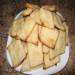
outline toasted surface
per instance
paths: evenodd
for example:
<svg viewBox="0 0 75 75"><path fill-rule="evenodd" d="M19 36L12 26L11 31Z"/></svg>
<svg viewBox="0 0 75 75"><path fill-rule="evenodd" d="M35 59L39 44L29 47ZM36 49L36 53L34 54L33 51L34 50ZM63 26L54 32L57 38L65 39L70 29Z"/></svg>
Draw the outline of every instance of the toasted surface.
<svg viewBox="0 0 75 75"><path fill-rule="evenodd" d="M11 59L12 63L12 67L18 66L26 56L26 51L25 53L26 49L25 47L24 49L23 43L19 40L13 40L9 46L7 48L10 54Z"/></svg>
<svg viewBox="0 0 75 75"><path fill-rule="evenodd" d="M60 57L59 56L54 58L55 59L50 60L49 57L49 52L48 54L44 54L44 62L43 67L44 69L48 69L49 67L53 66L59 62L60 61Z"/></svg>
<svg viewBox="0 0 75 75"><path fill-rule="evenodd" d="M32 19L33 17L33 19L36 23L41 25L40 16L39 10L35 10L35 12L34 10L30 16Z"/></svg>
<svg viewBox="0 0 75 75"><path fill-rule="evenodd" d="M58 30L56 29L49 29L45 27L42 27L42 28L41 32L39 36L42 43L43 43L47 46L51 48L54 48L55 46L56 41L58 36Z"/></svg>
<svg viewBox="0 0 75 75"><path fill-rule="evenodd" d="M28 38L27 37L27 42L32 42L30 43L37 44L38 42L38 24L36 24Z"/></svg>
<svg viewBox="0 0 75 75"><path fill-rule="evenodd" d="M31 70L30 65L30 63L28 55L27 55L26 59L25 59L21 65L22 65L21 70L21 72L23 72Z"/></svg>
<svg viewBox="0 0 75 75"><path fill-rule="evenodd" d="M28 54L30 62L30 64L32 68L37 66L43 63L43 58L42 47L42 43L39 42L38 45L35 45L31 43L28 43Z"/></svg>
<svg viewBox="0 0 75 75"><path fill-rule="evenodd" d="M23 16L27 16L31 14L33 10L30 8L28 8L24 10L22 14Z"/></svg>
<svg viewBox="0 0 75 75"><path fill-rule="evenodd" d="M50 48L44 45L43 46L43 53L47 53L45 54L49 53Z"/></svg>
<svg viewBox="0 0 75 75"><path fill-rule="evenodd" d="M56 15L58 14L52 13L53 17L53 20L54 24L58 29L63 30L64 30L64 27L61 19L60 16Z"/></svg>
<svg viewBox="0 0 75 75"><path fill-rule="evenodd" d="M43 26L50 28L54 28L53 17L52 16L52 12L46 10L42 8L40 10L40 18Z"/></svg>
<svg viewBox="0 0 75 75"><path fill-rule="evenodd" d="M61 31L60 31L57 42L56 43L54 50L52 49L50 49L49 56L50 59L52 59L59 55L64 53L65 51L66 43L65 38L66 40L65 32Z"/></svg>
<svg viewBox="0 0 75 75"><path fill-rule="evenodd" d="M35 22L32 18L28 17L24 22L23 21L20 29L19 28L18 36L19 38L25 41L30 34L34 27L35 26Z"/></svg>

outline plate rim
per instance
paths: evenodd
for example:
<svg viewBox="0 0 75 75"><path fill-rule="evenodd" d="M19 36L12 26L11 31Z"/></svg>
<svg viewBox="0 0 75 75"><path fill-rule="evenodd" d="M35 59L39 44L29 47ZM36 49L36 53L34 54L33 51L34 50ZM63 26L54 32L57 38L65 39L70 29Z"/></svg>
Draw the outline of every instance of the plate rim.
<svg viewBox="0 0 75 75"><path fill-rule="evenodd" d="M54 74L61 71L66 66L67 63L70 55L70 45L69 46L65 46L68 47L68 57L66 62L62 69L60 69L59 71L50 74ZM16 17L13 19L16 20L22 14L23 11L19 12L18 15L16 15ZM7 45L6 46L8 46L8 42L10 37L12 38L11 36L8 36ZM6 56L8 61L8 56L7 56L7 52L8 50L6 49ZM24 74L29 74L29 73L23 72ZM9 62L9 60L8 63L11 65ZM15 70L17 71L15 67ZM64 54L60 55L61 56ZM58 12L62 16L61 14ZM66 50L65 50L66 51ZM65 54L65 53L64 53ZM54 65L55 66L55 65ZM53 66L52 66L53 67ZM51 67L50 67L51 68ZM48 69L47 69L48 70ZM44 70L45 71L45 70ZM28 72L28 71L27 72ZM43 75L44 75L44 74Z"/></svg>

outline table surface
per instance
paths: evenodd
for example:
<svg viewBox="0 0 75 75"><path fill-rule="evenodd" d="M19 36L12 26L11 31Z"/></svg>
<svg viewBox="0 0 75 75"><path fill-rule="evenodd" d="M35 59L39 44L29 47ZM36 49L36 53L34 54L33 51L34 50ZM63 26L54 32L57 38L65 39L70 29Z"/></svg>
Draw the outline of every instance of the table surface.
<svg viewBox="0 0 75 75"><path fill-rule="evenodd" d="M7 0L7 2L4 0L2 0L2 2L0 8L0 74L3 75L24 75L24 74L17 72L12 68L11 68L6 59L5 54L5 50L7 39L7 35L8 37L7 33L9 29L10 25L11 27L11 23L12 23L14 18L16 14L16 7L14 2L11 2L14 0L10 0L10 3L9 0ZM62 3L61 5L58 1L58 6L61 6L59 7L59 11L66 19L66 21L69 27L69 32L70 46L71 46L70 51L70 57L67 64L63 70L58 73L54 74L55 75L68 75L75 74L75 9L68 6L68 8L65 4L64 7Z"/></svg>

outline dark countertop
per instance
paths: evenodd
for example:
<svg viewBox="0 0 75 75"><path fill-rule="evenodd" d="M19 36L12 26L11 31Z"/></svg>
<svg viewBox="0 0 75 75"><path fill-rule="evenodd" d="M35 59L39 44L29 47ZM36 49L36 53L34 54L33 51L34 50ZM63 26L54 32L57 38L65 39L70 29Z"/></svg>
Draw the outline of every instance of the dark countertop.
<svg viewBox="0 0 75 75"><path fill-rule="evenodd" d="M21 73L19 73L17 72L12 69L8 63L5 56L5 50L7 39L7 33L10 26L16 14L17 10L15 9L17 9L15 3L16 2L12 2L15 0L1 0L0 3L0 75L25 75ZM54 74L55 75L68 75L75 74L75 7L73 1L73 0L70 1L72 2L68 2L68 0L64 0L64 2L61 2L61 0L56 0L58 1L57 4L59 8L59 12L66 18L67 23L69 27L69 32L70 46L71 46L70 51L70 57L68 62L64 69L58 73ZM21 8L23 7L22 5Z"/></svg>

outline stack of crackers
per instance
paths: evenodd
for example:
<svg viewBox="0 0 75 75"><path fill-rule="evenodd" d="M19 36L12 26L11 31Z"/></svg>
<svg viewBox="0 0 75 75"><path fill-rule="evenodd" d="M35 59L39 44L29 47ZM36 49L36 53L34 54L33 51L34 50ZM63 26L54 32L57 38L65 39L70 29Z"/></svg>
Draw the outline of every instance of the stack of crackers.
<svg viewBox="0 0 75 75"><path fill-rule="evenodd" d="M29 71L35 69L42 67L44 68L42 69L47 69L55 65L60 62L60 55L64 53L65 52L65 48L67 44L68 46L68 26L67 26L65 21L61 16L56 13L56 11L55 6L44 6L40 7L36 5L31 4L27 4L27 9L25 9L21 15L22 17L19 18L13 21L12 25L9 30L9 36L13 37L12 38L12 41L8 46L7 48L10 54L13 65L12 63L12 67L16 67L20 65L22 65L21 70L21 72Z"/></svg>

